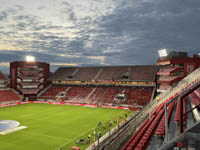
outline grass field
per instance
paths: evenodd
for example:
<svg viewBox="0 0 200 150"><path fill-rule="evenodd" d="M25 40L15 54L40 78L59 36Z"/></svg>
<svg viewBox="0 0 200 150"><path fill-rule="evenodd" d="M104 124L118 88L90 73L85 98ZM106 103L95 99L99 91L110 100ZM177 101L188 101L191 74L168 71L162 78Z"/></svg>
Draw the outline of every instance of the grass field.
<svg viewBox="0 0 200 150"><path fill-rule="evenodd" d="M62 150L71 150L71 146L79 146L82 150L89 145L85 144L75 144L75 140L82 138L86 139L88 135L93 133L92 127L93 128L97 127L98 123L101 122L104 124L104 122L109 122L109 120L114 120L118 116L122 116L121 120L125 119L123 118L124 114L128 112L125 110L110 109L98 108L93 108L74 106L59 105L41 104L25 104L3 108L0 108L0 120L15 120L20 122L22 126L27 126L28 128L12 133L5 135L0 135L0 150L55 150L63 145ZM106 129L99 127L95 130L100 130L104 133L108 131L108 127L106 124ZM113 126L115 125L113 121ZM132 113L128 113L129 115Z"/></svg>

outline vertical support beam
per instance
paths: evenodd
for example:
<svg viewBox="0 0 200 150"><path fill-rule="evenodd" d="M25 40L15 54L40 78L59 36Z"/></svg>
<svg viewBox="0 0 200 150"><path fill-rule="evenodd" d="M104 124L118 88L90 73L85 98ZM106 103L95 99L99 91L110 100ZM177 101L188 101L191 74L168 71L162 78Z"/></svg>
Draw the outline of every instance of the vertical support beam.
<svg viewBox="0 0 200 150"><path fill-rule="evenodd" d="M183 97L182 97L178 100L180 100L180 112L179 125L179 132L180 134L183 133Z"/></svg>
<svg viewBox="0 0 200 150"><path fill-rule="evenodd" d="M169 104L165 103L164 107L165 111L165 140L164 140L166 144L168 141L168 119L167 106Z"/></svg>

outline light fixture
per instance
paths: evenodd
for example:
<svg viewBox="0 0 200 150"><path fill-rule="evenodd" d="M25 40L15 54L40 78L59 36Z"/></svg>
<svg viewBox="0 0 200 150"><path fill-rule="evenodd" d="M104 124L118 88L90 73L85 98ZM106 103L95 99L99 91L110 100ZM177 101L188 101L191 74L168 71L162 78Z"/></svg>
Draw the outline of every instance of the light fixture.
<svg viewBox="0 0 200 150"><path fill-rule="evenodd" d="M35 57L33 56L29 56L31 55L24 57L26 58L26 62L35 62Z"/></svg>
<svg viewBox="0 0 200 150"><path fill-rule="evenodd" d="M167 50L165 49L160 49L162 50L158 50L159 56L161 57L165 57L169 54L167 54Z"/></svg>

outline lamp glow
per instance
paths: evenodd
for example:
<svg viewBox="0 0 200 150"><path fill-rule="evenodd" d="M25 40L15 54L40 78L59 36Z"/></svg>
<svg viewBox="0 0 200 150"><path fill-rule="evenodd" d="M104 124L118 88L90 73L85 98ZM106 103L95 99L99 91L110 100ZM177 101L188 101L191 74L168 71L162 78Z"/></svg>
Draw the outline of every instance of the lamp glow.
<svg viewBox="0 0 200 150"><path fill-rule="evenodd" d="M35 62L35 57L31 56L26 56L26 61L29 62Z"/></svg>
<svg viewBox="0 0 200 150"><path fill-rule="evenodd" d="M167 54L167 50L165 49L160 49L162 50L158 50L159 56L161 57L165 57L169 54Z"/></svg>

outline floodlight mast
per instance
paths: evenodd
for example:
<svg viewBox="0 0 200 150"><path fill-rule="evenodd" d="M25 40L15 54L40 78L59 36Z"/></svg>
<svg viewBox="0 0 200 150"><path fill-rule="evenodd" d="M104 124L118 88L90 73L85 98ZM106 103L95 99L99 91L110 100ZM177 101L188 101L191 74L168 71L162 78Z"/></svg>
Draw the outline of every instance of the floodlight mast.
<svg viewBox="0 0 200 150"><path fill-rule="evenodd" d="M158 50L158 51L160 58L163 57L169 56L168 55L167 50L165 49L162 49Z"/></svg>
<svg viewBox="0 0 200 150"><path fill-rule="evenodd" d="M25 57L27 63L28 62L35 62L35 58L36 57L32 56L29 55Z"/></svg>

